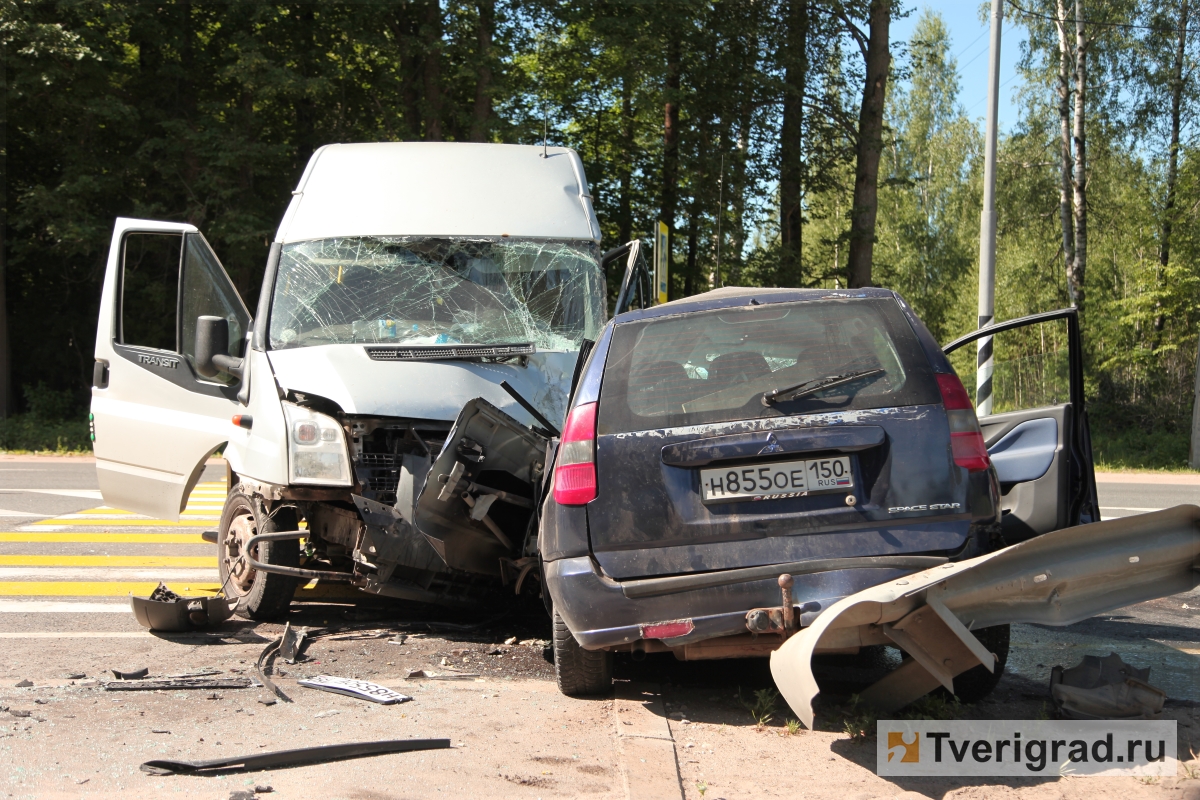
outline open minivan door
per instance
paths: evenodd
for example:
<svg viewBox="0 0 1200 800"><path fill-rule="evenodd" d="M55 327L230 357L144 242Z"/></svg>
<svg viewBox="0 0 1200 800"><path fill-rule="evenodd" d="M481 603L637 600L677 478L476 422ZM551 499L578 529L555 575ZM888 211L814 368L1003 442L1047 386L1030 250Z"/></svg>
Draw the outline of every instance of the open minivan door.
<svg viewBox="0 0 1200 800"><path fill-rule="evenodd" d="M1077 308L1068 308L1029 316L991 325L954 340L943 348L947 356L965 345L987 337L979 362L985 361L990 346L995 366L989 385L993 412L978 418L1000 486L1003 536L1009 545L1052 531L1100 520L1089 427L1084 400L1082 350Z"/></svg>
<svg viewBox="0 0 1200 800"><path fill-rule="evenodd" d="M198 229L188 224L120 218L116 221L104 279L96 339L91 411L98 480L106 505L164 519L177 520L210 455L231 438L232 417L245 409L238 396L245 383L239 376L251 316L213 251Z"/></svg>

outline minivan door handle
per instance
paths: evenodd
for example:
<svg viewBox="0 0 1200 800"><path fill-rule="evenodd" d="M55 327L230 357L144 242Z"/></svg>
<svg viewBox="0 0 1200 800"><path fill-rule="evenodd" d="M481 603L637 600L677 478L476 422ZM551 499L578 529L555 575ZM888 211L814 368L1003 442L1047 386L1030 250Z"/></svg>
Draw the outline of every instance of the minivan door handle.
<svg viewBox="0 0 1200 800"><path fill-rule="evenodd" d="M698 439L668 445L662 448L661 459L664 464L679 467L698 467L717 462L748 458L759 455L777 458L787 454L823 451L842 452L857 452L882 445L886 438L884 428L877 426L840 426L762 431Z"/></svg>

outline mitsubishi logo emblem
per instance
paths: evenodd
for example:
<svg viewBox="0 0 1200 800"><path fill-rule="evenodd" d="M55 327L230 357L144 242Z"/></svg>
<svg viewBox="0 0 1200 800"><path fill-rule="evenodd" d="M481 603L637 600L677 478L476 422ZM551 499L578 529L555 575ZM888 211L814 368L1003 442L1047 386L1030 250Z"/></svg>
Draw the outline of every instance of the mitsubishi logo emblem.
<svg viewBox="0 0 1200 800"><path fill-rule="evenodd" d="M769 454L783 452L784 450L773 433L768 435L767 443L759 452L760 455L765 454Z"/></svg>

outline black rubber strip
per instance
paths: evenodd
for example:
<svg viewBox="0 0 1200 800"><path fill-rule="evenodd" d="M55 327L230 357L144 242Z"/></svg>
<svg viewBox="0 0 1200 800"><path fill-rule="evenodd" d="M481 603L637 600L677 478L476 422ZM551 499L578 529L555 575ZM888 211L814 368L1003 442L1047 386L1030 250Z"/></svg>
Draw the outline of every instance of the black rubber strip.
<svg viewBox="0 0 1200 800"><path fill-rule="evenodd" d="M294 765L327 762L383 754L435 749L445 749L450 747L450 739L408 739L404 740L389 740L321 746L201 761L152 760L139 765L143 772L158 775L181 774L192 774L216 771L248 771Z"/></svg>
<svg viewBox="0 0 1200 800"><path fill-rule="evenodd" d="M560 431L545 416L506 381L501 381L500 386L504 390L536 420L544 429L550 433L551 437L557 438L561 435Z"/></svg>
<svg viewBox="0 0 1200 800"><path fill-rule="evenodd" d="M916 571L927 569L947 562L949 558L938 556L924 556L903 555L820 559L694 574L623 581L620 585L625 596L630 598L651 597L775 578L782 574L799 575L850 569L910 569Z"/></svg>

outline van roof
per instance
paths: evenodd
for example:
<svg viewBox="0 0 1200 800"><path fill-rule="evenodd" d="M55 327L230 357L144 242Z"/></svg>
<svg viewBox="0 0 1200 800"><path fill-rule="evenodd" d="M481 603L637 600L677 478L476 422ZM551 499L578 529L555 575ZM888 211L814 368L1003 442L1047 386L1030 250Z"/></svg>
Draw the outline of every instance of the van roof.
<svg viewBox="0 0 1200 800"><path fill-rule="evenodd" d="M275 237L281 243L344 236L462 236L531 238L600 241L600 230L578 153L566 147L547 148L518 145L422 142L328 144L313 153Z"/></svg>

